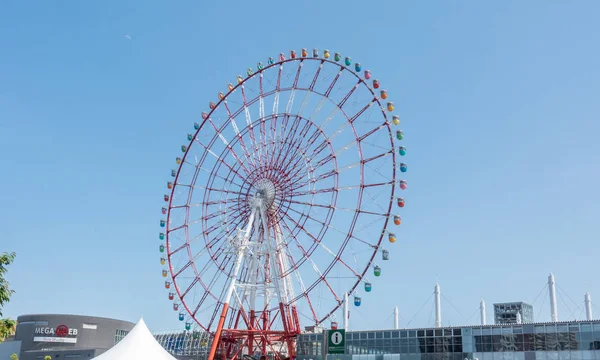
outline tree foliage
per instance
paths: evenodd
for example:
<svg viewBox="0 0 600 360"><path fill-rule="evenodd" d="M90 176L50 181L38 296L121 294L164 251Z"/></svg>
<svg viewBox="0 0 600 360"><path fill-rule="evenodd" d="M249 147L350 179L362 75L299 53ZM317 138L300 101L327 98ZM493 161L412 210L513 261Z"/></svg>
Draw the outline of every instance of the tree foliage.
<svg viewBox="0 0 600 360"><path fill-rule="evenodd" d="M5 304L9 302L10 298L14 291L9 288L9 283L4 277L9 265L15 260L16 254L14 253L3 253L0 257L0 316L2 316L2 310Z"/></svg>
<svg viewBox="0 0 600 360"><path fill-rule="evenodd" d="M0 257L0 316L2 316L2 310L5 304L9 302L12 294L15 292L10 289L8 281L4 277L7 271L9 265L14 261L16 254L14 253L3 253ZM9 319L0 319L0 343L4 341L8 337L14 334L16 329L16 321Z"/></svg>
<svg viewBox="0 0 600 360"><path fill-rule="evenodd" d="M7 338L15 333L16 327L16 321L9 319L0 319L0 343L1 343Z"/></svg>
<svg viewBox="0 0 600 360"><path fill-rule="evenodd" d="M10 360L19 360L18 355L15 353L14 353L10 355Z"/></svg>

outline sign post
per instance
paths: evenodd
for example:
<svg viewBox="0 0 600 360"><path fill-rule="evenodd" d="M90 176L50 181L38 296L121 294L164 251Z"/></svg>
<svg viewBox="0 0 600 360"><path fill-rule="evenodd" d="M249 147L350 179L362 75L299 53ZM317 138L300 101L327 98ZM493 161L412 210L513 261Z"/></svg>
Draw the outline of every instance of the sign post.
<svg viewBox="0 0 600 360"><path fill-rule="evenodd" d="M345 342L346 338L345 333L345 329L338 329L334 330L330 330L327 332L328 340L328 354L345 354Z"/></svg>

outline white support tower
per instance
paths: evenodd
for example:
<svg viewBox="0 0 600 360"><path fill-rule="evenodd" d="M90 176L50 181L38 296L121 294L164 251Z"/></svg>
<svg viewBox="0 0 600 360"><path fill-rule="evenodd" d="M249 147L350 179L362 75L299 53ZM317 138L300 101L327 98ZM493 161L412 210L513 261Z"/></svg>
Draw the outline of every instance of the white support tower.
<svg viewBox="0 0 600 360"><path fill-rule="evenodd" d="M438 283L436 283L434 288L435 300L435 328L439 328L443 325L441 325L442 321L441 316L441 312L440 287Z"/></svg>
<svg viewBox="0 0 600 360"><path fill-rule="evenodd" d="M394 320L394 329L399 329L399 313L397 305L396 307L395 305L393 314Z"/></svg>
<svg viewBox="0 0 600 360"><path fill-rule="evenodd" d="M482 299L480 303L480 309L481 325L486 325L486 305L484 300Z"/></svg>
<svg viewBox="0 0 600 360"><path fill-rule="evenodd" d="M548 279L549 296L550 300L551 314L551 321L554 322L558 322L557 304L556 293L555 285L555 281L554 277L552 273L550 273Z"/></svg>
<svg viewBox="0 0 600 360"><path fill-rule="evenodd" d="M590 321L593 320L592 308L591 297L589 292L586 292L585 297L586 318L586 320Z"/></svg>
<svg viewBox="0 0 600 360"><path fill-rule="evenodd" d="M344 318L343 325L345 330L348 331L349 331L349 312L348 297L348 293L345 293L344 297L344 301L343 314Z"/></svg>

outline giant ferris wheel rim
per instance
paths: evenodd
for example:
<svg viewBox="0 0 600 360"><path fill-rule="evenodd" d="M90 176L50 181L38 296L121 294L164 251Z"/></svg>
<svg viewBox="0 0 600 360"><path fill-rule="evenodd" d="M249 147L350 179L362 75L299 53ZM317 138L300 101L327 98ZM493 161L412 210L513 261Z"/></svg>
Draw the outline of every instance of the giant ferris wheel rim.
<svg viewBox="0 0 600 360"><path fill-rule="evenodd" d="M178 166L169 198L168 205L168 209L165 233L166 238L168 265L170 274L173 281L173 285L182 305L190 315L194 312L183 299L182 292L177 282L171 257L175 254L170 250L171 216L171 212L173 205L173 199L181 172L187 158L190 153L194 141L210 120L212 115L223 103L227 103L227 101L231 95L243 87L250 80L268 71L289 63L301 63L305 61L313 61L320 62L319 72L325 63L339 67L339 74L345 71L353 75L358 81L357 87L361 84L369 91L372 96L372 105L376 105L379 109L385 120L385 126L390 137L391 153L393 161L393 173L390 200L387 209L387 214L391 217L394 199L395 189L395 183L397 171L396 166L397 164L393 136L389 119L381 100L377 97L376 93L359 74L350 67L322 57L299 57L295 58L290 58L270 64L245 77L232 88L221 98L216 103L203 119L200 125L194 134L193 139L181 158L181 162ZM286 88L278 88L269 92L262 93L242 105L232 117L239 115L247 105L251 105L262 97L267 97L274 93L295 90L309 91L325 98L337 106L334 101L325 94L309 88L301 88L293 86ZM361 282L364 277L373 264L382 242L390 219L387 217L384 221L383 230L380 235L376 245L368 261L357 280L348 293L352 294ZM338 301L333 307L319 322L325 321L328 318L342 305L342 301ZM352 236L351 237L352 230L345 239L337 254L336 260L342 260L338 258L344 250ZM356 219L360 213L360 205L362 200L359 200L356 211L353 218L352 226L356 226ZM361 162L364 161L359 141L357 144ZM339 109L347 120L350 121L350 116L340 107ZM316 286L318 282L314 282L306 291L307 294ZM332 261L326 270L326 274L330 271L336 261ZM188 255L191 260L193 256L189 244L187 248ZM293 303L305 294L301 293L289 303ZM211 330L205 327L198 320L194 318L198 324L207 331ZM298 115L285 113L278 114L293 116ZM361 176L364 177L364 168L361 168ZM191 265L196 271L194 262L192 260ZM322 131L318 124L313 124ZM214 137L211 144L217 139ZM362 195L363 188L359 191ZM355 129L354 131L355 136L357 136ZM361 183L365 180L361 178ZM198 280L202 283L202 278ZM254 121L259 121L262 119L258 119ZM303 264L297 264L298 267Z"/></svg>

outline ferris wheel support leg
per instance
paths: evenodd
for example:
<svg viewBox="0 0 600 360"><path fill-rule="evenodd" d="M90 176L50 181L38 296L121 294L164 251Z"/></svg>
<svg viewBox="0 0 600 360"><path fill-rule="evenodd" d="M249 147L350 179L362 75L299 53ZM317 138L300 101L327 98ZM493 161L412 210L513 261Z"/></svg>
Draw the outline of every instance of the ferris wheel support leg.
<svg viewBox="0 0 600 360"><path fill-rule="evenodd" d="M209 355L208 356L208 360L214 360L214 357L219 344L223 327L227 314L229 306L240 270L243 258L244 251L249 237L251 227L253 224L255 216L255 211L252 211L250 216L248 225L245 231L242 239L239 239L240 235L241 234L237 233L238 241L236 245L236 260L232 277L231 282L227 291L221 314L215 334Z"/></svg>
<svg viewBox="0 0 600 360"><path fill-rule="evenodd" d="M254 351L254 334L251 330L254 330L255 318L255 310L253 309L251 310L250 311L250 324L248 328L251 332L249 333L248 340L248 353L249 355L253 355Z"/></svg>

